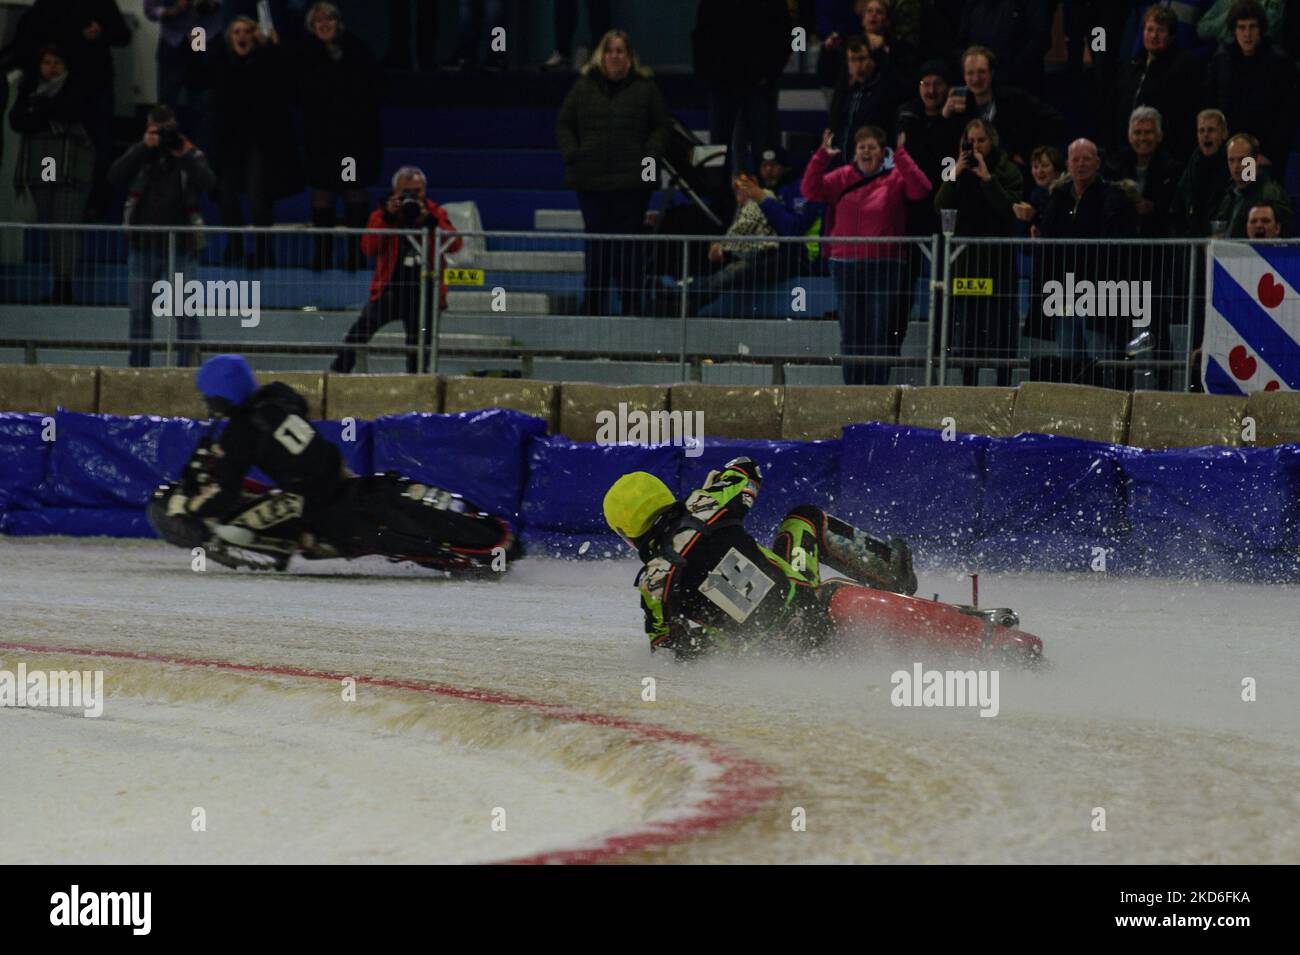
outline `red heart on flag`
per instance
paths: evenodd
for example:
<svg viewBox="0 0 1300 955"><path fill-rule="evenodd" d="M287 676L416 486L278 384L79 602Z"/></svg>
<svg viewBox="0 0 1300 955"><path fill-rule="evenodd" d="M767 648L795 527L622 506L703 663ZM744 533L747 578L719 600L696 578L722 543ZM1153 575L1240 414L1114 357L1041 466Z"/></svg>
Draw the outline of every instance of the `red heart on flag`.
<svg viewBox="0 0 1300 955"><path fill-rule="evenodd" d="M1280 389L1280 383L1276 380L1270 380L1264 387L1264 391L1275 391Z"/></svg>
<svg viewBox="0 0 1300 955"><path fill-rule="evenodd" d="M1285 292L1285 287L1275 280L1272 273L1266 273L1260 278L1257 288L1257 296L1262 305L1270 309L1277 307L1283 300Z"/></svg>
<svg viewBox="0 0 1300 955"><path fill-rule="evenodd" d="M1238 345L1229 352L1229 364L1232 374L1239 380L1247 380L1253 377L1257 369L1257 363L1255 358L1248 355L1246 348L1242 345Z"/></svg>

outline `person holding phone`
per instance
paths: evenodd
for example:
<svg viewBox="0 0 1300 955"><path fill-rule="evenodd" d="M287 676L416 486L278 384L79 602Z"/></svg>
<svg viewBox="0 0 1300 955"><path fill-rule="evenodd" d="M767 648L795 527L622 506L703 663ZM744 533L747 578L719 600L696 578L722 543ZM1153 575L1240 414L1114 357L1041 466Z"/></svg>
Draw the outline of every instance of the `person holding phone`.
<svg viewBox="0 0 1300 955"><path fill-rule="evenodd" d="M160 104L149 111L147 125L142 137L109 167L108 178L114 187L128 191L124 212L125 225L176 226L174 271L192 275L196 265L198 235L184 227L202 224L200 209L202 194L216 186L216 179L203 152L181 133L173 109ZM169 271L168 231L150 231L128 235L128 297L131 345L129 356L130 367L149 367L151 347L144 343L153 338L152 285L159 279L173 279ZM197 317L177 316L179 340L192 342L198 339ZM192 347L181 348L180 365L192 365L197 357Z"/></svg>
<svg viewBox="0 0 1300 955"><path fill-rule="evenodd" d="M999 132L985 119L973 119L964 127L962 145L952 178L941 183L933 200L936 210L957 209L956 236L1014 236L1018 220L1013 209L1024 187L1021 172L999 147ZM949 340L949 356L968 358L1014 358L1017 352L1014 253L1010 246L969 245L955 261L953 274L968 278L982 278L991 281L991 295L954 297L952 309L953 328ZM979 366L972 364L962 366L964 385L978 385ZM1004 387L1010 385L1011 366L997 366L997 385Z"/></svg>
<svg viewBox="0 0 1300 955"><path fill-rule="evenodd" d="M1064 137L1065 119L1059 111L1022 89L996 82L997 58L991 49L981 46L971 46L962 55L963 84L952 88L941 112L945 118L958 117L964 124L975 118L984 118L1001 131L1002 150L1023 170L1033 147L1042 144L1056 144ZM953 141L952 148L956 151L958 143Z"/></svg>

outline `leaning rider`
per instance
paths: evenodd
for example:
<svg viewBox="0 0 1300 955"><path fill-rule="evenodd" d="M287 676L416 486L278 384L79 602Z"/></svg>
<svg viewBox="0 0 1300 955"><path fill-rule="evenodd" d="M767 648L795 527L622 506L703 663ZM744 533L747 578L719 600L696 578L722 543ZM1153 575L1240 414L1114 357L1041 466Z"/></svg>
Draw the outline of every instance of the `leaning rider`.
<svg viewBox="0 0 1300 955"><path fill-rule="evenodd" d="M759 545L742 525L759 492L762 476L758 464L745 456L729 461L721 471L710 472L703 485L679 502L659 478L645 472L631 472L614 483L603 500L607 524L636 550L644 565L636 577L652 649L671 649L679 659L697 656L714 648L740 649L759 640L778 640L795 649L813 648L825 641L830 620L825 609L837 583L820 581L822 563L864 585L910 595L917 585L907 544L899 538L883 543L813 505L796 506L781 522L772 549Z"/></svg>
<svg viewBox="0 0 1300 955"><path fill-rule="evenodd" d="M213 418L228 420L217 439L203 438L188 464L178 487L164 487L149 508L152 523L169 542L188 548L208 543L212 536L235 546L275 550L286 556L297 548L316 557L377 553L414 559L436 557L486 564L498 550L509 558L521 553L517 540L506 523L480 512L456 493L405 479L395 472L356 477L346 468L340 451L310 424L305 398L279 381L259 387L253 372L241 355L219 355L203 364L195 381ZM245 494L244 478L256 466L277 485L277 491L252 497Z"/></svg>
<svg viewBox="0 0 1300 955"><path fill-rule="evenodd" d="M261 387L243 356L226 354L213 357L200 368L195 381L212 418L228 420L217 441L199 449L196 468L202 471L196 492L169 507L200 518L222 518L239 502L245 475L256 465L282 490L300 497L306 514L333 504L350 474L337 447L321 436L307 419L308 407L305 398L285 383L273 381Z"/></svg>

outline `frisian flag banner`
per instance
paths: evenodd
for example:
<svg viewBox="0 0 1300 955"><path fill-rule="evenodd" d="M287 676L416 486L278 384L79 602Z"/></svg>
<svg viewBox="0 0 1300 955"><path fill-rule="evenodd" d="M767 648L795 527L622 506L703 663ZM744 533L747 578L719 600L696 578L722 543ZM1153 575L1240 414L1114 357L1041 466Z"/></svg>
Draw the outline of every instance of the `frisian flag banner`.
<svg viewBox="0 0 1300 955"><path fill-rule="evenodd" d="M1300 390L1300 246L1213 242L1210 255L1208 307L1202 344L1202 373L1207 393L1239 395L1272 390Z"/></svg>

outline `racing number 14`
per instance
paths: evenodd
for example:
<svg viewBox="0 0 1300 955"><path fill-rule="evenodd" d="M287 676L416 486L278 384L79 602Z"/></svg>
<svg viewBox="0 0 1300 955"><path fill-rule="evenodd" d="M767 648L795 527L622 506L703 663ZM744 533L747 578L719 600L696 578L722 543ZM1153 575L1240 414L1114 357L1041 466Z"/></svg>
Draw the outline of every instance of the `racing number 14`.
<svg viewBox="0 0 1300 955"><path fill-rule="evenodd" d="M291 454L297 455L303 451L311 441L315 434L314 430L309 423L297 415L288 415L273 433L273 437Z"/></svg>
<svg viewBox="0 0 1300 955"><path fill-rule="evenodd" d="M763 598L774 585L772 579L762 572L755 564L733 547L723 557L698 588L701 593L738 622L744 622L755 610Z"/></svg>

